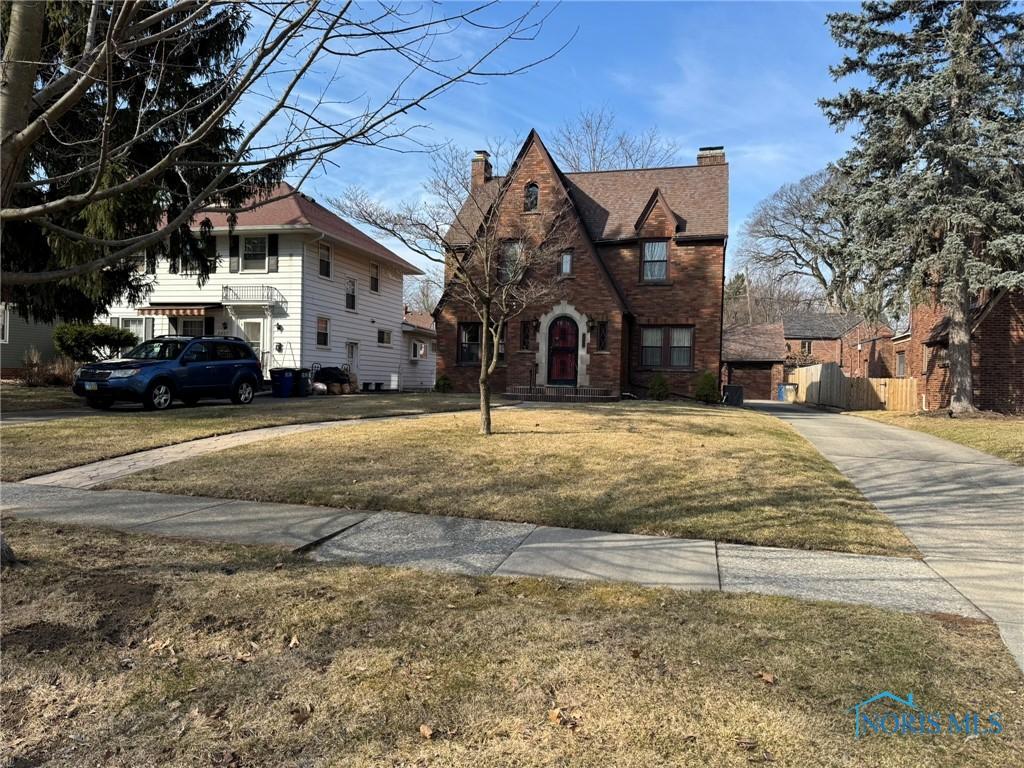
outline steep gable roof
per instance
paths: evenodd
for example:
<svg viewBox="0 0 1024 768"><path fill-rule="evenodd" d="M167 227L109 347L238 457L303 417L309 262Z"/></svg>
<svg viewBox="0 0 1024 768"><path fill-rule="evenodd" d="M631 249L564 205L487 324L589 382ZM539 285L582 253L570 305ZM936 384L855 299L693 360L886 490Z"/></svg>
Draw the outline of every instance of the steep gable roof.
<svg viewBox="0 0 1024 768"><path fill-rule="evenodd" d="M676 233L685 231L686 221L673 210L666 199L660 188L656 187L641 212L634 225L634 232L639 234L647 220L656 207L660 204L666 213L675 224L674 230Z"/></svg>
<svg viewBox="0 0 1024 768"><path fill-rule="evenodd" d="M266 199L271 201L237 214L236 229L251 227L269 228L274 226L289 227L307 227L318 231L369 256L381 259L406 274L423 274L420 270L378 242L286 182L282 182L270 192ZM228 229L228 215L221 213L204 214L211 222L215 229Z"/></svg>

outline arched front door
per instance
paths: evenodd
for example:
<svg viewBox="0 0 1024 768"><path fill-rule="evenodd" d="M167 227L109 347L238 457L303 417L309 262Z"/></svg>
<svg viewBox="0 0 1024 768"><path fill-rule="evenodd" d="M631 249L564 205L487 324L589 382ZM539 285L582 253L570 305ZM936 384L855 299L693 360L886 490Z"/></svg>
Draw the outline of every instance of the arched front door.
<svg viewBox="0 0 1024 768"><path fill-rule="evenodd" d="M579 334L577 323L570 317L563 316L554 320L549 326L548 353L548 376L549 384L575 386L577 382L577 369Z"/></svg>

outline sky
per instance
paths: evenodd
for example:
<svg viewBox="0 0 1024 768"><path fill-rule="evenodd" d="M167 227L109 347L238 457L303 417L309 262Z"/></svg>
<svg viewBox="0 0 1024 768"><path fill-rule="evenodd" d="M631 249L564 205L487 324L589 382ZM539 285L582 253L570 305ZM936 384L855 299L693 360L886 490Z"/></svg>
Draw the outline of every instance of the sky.
<svg viewBox="0 0 1024 768"><path fill-rule="evenodd" d="M570 40L558 55L523 74L455 86L414 113L417 140L429 144L449 142L466 149L483 148L491 137L523 136L535 127L543 138L582 109L612 109L621 128L640 131L653 126L682 145L678 164L694 164L699 146L724 145L730 168L730 256L735 256L742 225L754 206L778 187L817 170L841 156L850 140L830 127L815 101L843 90L827 71L843 54L830 37L825 19L828 11L857 6L803 2L570 2L543 6L537 13L550 13L537 40L503 49L495 65L507 65L546 55ZM320 201L356 184L387 204L419 197L430 167L427 154L351 146L332 155L334 166L307 182L304 191ZM326 87L334 104L325 107L344 115L349 99L370 99L392 85L403 72L393 57L347 60L327 87L327 71L322 70L303 86L311 93ZM487 41L486 33L470 29L435 41L435 53L466 58ZM527 9L524 3L504 3L493 12L506 17ZM389 243L396 251L422 267L425 261ZM435 7L448 12L459 5L447 3Z"/></svg>

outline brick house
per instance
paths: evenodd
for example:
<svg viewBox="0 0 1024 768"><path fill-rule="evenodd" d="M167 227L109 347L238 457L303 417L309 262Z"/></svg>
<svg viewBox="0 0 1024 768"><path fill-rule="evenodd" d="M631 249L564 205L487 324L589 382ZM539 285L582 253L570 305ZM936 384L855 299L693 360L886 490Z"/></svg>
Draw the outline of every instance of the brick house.
<svg viewBox="0 0 1024 768"><path fill-rule="evenodd" d="M980 409L1007 412L1024 412L1024 292L1001 290L980 295L972 310L972 326L971 347L974 394L974 405ZM893 338L894 362L894 376L916 378L919 407L923 410L940 410L948 407L950 396L949 370L946 355L948 344L948 325L945 312L936 301L917 304L911 308L909 328Z"/></svg>
<svg viewBox="0 0 1024 768"><path fill-rule="evenodd" d="M855 313L802 313L789 314L783 318L783 328L788 364L801 366L827 362L837 363L848 377L889 377L893 375L892 329L884 323L871 323Z"/></svg>
<svg viewBox="0 0 1024 768"><path fill-rule="evenodd" d="M704 369L719 374L721 359L721 326L725 252L728 227L728 167L721 147L703 148L693 166L573 173L561 172L536 132L532 130L505 177L493 177L487 152L478 152L472 163L472 195L493 201L499 230L522 231L522 218L560 206L569 210L570 243L551 270L557 296L544 306L530 307L503 330L502 359L491 380L494 392L517 390L542 397L579 396L618 397L624 392L644 392L652 377L661 372L675 393L693 395L695 378ZM474 391L478 385L481 326L473 310L452 299L447 289L435 312L438 349L437 375L446 377L457 391Z"/></svg>
<svg viewBox="0 0 1024 768"><path fill-rule="evenodd" d="M777 386L785 381L784 368L787 355L782 323L733 327L723 331L722 368L722 383L743 386L743 399L777 399Z"/></svg>

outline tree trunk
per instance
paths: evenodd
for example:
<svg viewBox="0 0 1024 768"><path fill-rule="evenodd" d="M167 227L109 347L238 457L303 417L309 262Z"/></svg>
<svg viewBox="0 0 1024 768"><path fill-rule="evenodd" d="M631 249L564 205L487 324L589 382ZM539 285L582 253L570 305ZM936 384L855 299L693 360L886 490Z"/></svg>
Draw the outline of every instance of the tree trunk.
<svg viewBox="0 0 1024 768"><path fill-rule="evenodd" d="M40 59L46 6L43 2L15 2L11 6L7 38L3 52L2 71L0 77L0 133L2 137L2 150L0 158L0 199L5 207L9 204L13 191L13 185L19 174L24 158L24 149L16 152L9 146L10 138L25 127L29 118L31 101L34 91L37 67Z"/></svg>
<svg viewBox="0 0 1024 768"><path fill-rule="evenodd" d="M948 333L948 355L950 386L950 413L954 415L973 412L975 408L973 402L973 385L972 360L970 339L971 335L971 311L972 299L965 279L960 278L955 287L956 294L951 304L947 307L949 324Z"/></svg>
<svg viewBox="0 0 1024 768"><path fill-rule="evenodd" d="M480 434L487 436L492 434L491 422L490 391L489 377L490 373L490 320L489 309L485 308L482 314L480 368L479 380L480 402Z"/></svg>

